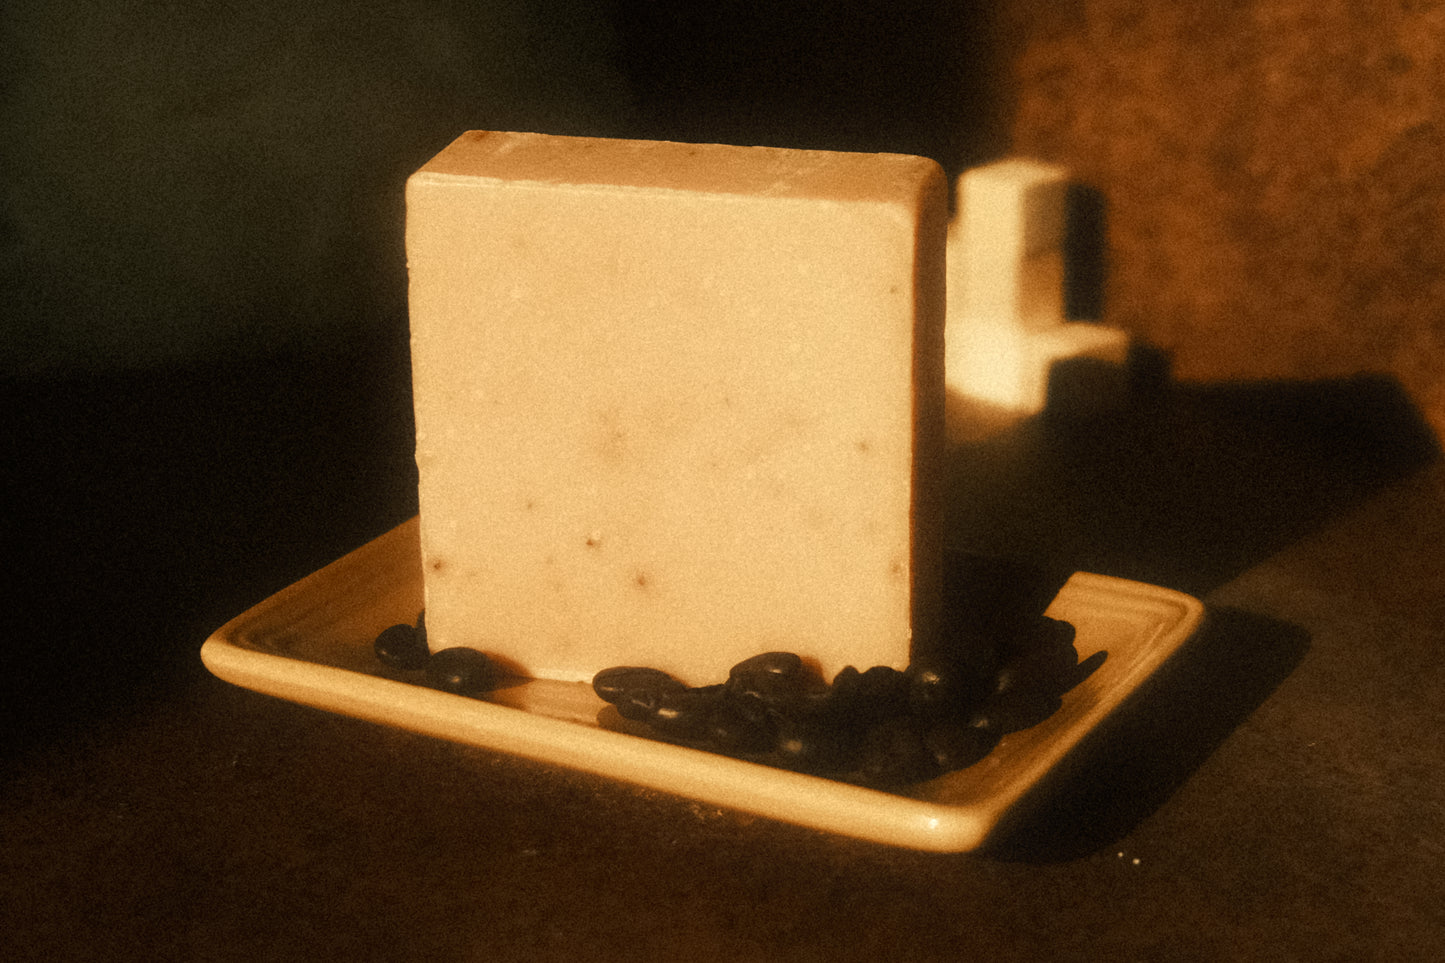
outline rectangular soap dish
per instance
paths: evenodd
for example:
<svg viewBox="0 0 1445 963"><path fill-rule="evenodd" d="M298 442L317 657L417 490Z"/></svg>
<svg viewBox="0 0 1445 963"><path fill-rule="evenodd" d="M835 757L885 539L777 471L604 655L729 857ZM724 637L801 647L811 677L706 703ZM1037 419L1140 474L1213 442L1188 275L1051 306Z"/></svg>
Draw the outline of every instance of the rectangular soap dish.
<svg viewBox="0 0 1445 963"><path fill-rule="evenodd" d="M1007 735L983 761L899 792L887 792L776 768L604 728L596 720L603 703L586 684L527 680L503 687L482 700L433 691L378 663L371 648L375 636L388 625L414 620L423 603L417 519L412 519L242 613L206 639L200 654L209 670L223 680L291 701L440 738L535 759L770 818L891 845L934 851L968 851L982 845L1006 814L1197 630L1205 610L1197 599L1169 589L1097 574L1075 573L1060 590L1046 614L1073 623L1081 660L1105 652L1103 663L1064 696L1061 708L1036 726Z"/></svg>

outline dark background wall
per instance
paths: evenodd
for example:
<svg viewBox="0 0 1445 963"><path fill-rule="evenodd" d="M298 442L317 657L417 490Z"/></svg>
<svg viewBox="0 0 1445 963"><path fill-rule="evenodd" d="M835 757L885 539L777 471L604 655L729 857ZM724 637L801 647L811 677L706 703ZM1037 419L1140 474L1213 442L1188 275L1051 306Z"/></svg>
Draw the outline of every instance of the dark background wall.
<svg viewBox="0 0 1445 963"><path fill-rule="evenodd" d="M4 5L5 93L0 121L7 332L0 357L6 371L52 373L148 366L286 346L324 347L353 338L404 312L401 188L406 175L466 127L532 127L560 132L617 134L627 122L631 101L607 11L572 0L457 0L297 4L265 0L213 4L140 0L17 0Z"/></svg>

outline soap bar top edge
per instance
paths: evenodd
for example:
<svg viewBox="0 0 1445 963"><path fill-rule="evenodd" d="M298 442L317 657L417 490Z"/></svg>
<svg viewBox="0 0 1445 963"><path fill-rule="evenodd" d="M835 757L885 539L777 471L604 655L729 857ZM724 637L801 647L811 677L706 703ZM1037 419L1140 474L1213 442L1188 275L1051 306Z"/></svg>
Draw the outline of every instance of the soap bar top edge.
<svg viewBox="0 0 1445 963"><path fill-rule="evenodd" d="M754 146L583 137L515 132L466 131L409 177L408 185L476 182L562 186L584 189L672 192L725 196L918 205L930 194L948 189L941 165L925 156L897 153L866 153Z"/></svg>

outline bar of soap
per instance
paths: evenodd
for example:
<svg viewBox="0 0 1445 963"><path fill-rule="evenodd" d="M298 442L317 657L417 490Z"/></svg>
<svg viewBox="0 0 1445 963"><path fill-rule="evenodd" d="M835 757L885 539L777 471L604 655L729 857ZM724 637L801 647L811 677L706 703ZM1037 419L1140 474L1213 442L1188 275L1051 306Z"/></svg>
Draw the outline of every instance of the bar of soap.
<svg viewBox="0 0 1445 963"><path fill-rule="evenodd" d="M846 664L906 666L912 645L936 632L939 604L939 465L943 445L946 182L936 162L919 157L469 131L413 175L407 184L407 248L426 617L432 649L463 645L487 651L515 672L539 678L585 680L608 665L631 664L658 667L693 685L723 680L730 665L765 650L796 650L830 675Z"/></svg>

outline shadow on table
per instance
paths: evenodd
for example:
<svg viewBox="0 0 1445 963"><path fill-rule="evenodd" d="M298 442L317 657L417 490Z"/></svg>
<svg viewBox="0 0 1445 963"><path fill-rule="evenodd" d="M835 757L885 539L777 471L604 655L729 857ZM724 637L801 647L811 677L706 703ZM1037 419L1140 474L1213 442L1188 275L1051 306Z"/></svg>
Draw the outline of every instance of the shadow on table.
<svg viewBox="0 0 1445 963"><path fill-rule="evenodd" d="M1396 380L1374 375L1319 381L1184 385L1171 383L1161 359L1138 357L1127 390L1099 407L1064 390L1044 414L977 435L952 451L950 465L949 542L966 551L1017 556L1063 570L1085 570L1162 585L1202 597L1346 513L1376 493L1439 460L1439 443ZM1202 631L1067 760L993 847L1000 858L1038 862L1076 858L1115 841L1162 804L1292 671L1309 647L1303 628L1226 607L1211 610Z"/></svg>
<svg viewBox="0 0 1445 963"><path fill-rule="evenodd" d="M0 445L14 453L9 499L12 526L4 544L16 632L0 684L0 758L66 735L114 725L140 707L173 696L204 675L198 653L202 641L223 622L416 512L406 328L399 325L341 350L246 357L155 370L0 384Z"/></svg>
<svg viewBox="0 0 1445 963"><path fill-rule="evenodd" d="M1019 555L1050 565L1145 581L1202 596L1349 510L1376 492L1439 459L1439 443L1396 380L1372 375L1324 381L1228 383L1197 385L1171 384L1162 361L1145 355L1136 364L1133 388L1106 409L1093 408L1064 392L1043 415L1025 419L956 447L949 456L947 538L954 547L983 554Z"/></svg>
<svg viewBox="0 0 1445 963"><path fill-rule="evenodd" d="M1233 608L1211 609L1201 631L1068 756L1021 805L1016 816L1002 826L987 850L989 855L1009 861L1052 862L1083 857L1115 842L1162 805L1254 710L1259 707L1302 660L1309 646L1308 633L1296 626Z"/></svg>

